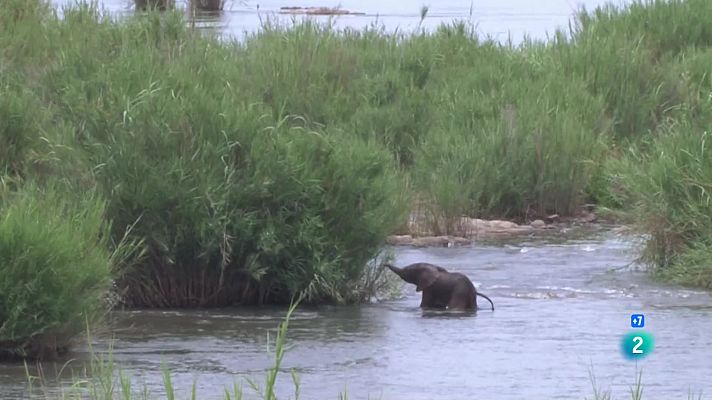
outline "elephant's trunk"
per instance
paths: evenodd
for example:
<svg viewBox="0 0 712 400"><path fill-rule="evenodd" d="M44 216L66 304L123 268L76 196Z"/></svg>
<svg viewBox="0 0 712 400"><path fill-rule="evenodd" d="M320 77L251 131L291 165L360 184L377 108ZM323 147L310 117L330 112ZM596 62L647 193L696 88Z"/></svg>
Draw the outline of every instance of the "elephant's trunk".
<svg viewBox="0 0 712 400"><path fill-rule="evenodd" d="M383 264L387 267L392 271L400 276L401 276L402 272L402 269L393 265L386 263L387 264Z"/></svg>
<svg viewBox="0 0 712 400"><path fill-rule="evenodd" d="M385 266L395 273L402 279L406 281L408 281L406 278L405 273L403 269L387 263L386 262Z"/></svg>

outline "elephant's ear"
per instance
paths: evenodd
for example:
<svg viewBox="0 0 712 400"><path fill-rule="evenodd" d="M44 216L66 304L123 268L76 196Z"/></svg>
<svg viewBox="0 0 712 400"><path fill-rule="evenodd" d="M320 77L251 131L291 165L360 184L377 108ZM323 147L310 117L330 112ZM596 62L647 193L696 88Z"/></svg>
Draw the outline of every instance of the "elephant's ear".
<svg viewBox="0 0 712 400"><path fill-rule="evenodd" d="M430 267L424 269L418 278L417 284L416 291L419 292L433 285L438 278L440 272L436 268Z"/></svg>

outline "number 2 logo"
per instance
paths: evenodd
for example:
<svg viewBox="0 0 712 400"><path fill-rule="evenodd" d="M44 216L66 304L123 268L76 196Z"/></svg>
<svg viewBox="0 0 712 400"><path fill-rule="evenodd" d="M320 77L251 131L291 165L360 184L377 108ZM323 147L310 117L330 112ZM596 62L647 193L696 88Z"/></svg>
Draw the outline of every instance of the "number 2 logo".
<svg viewBox="0 0 712 400"><path fill-rule="evenodd" d="M624 357L631 360L639 360L650 355L654 348L655 344L655 339L651 333L643 331L638 331L634 332L631 332L624 334L620 343L620 349Z"/></svg>
<svg viewBox="0 0 712 400"><path fill-rule="evenodd" d="M632 352L634 354L643 354L644 352L645 351L641 350L640 349L644 342L643 338L639 336L635 336L633 339L633 342L638 343L633 347Z"/></svg>

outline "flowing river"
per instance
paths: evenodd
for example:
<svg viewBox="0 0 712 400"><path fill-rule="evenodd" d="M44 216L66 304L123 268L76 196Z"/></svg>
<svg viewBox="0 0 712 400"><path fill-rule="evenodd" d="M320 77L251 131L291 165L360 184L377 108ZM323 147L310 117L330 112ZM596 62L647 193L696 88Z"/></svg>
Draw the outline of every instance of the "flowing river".
<svg viewBox="0 0 712 400"><path fill-rule="evenodd" d="M582 399L593 395L591 372L602 390L610 390L615 398L627 398L637 372L641 372L645 398L679 398L712 392L712 296L707 292L668 286L653 282L636 264L630 264L636 254L633 240L608 229L582 232L585 239L549 237L449 248L394 248L397 266L425 260L468 275L482 292L494 299L496 310L483 309L474 314L450 314L419 310L420 295L411 284L404 287L405 298L362 306L298 308L289 325L287 351L277 383L278 399L295 398L290 371L294 367L300 379L300 399L336 398L343 391L352 399L470 399L475 398L520 399ZM243 383L247 398L257 397L244 380L252 377L261 385L274 357L267 349L285 312L285 308L241 308L205 311L137 311L118 313L113 342L113 359L134 378L134 385L146 385L154 394L163 391L161 368L165 365L172 371L174 385L181 398L186 398L195 380L199 399L218 399L233 382ZM645 330L654 335L657 344L648 357L636 363L623 357L618 346L623 335L631 331L630 314L645 313ZM26 385L23 365L0 365L0 391L3 399L22 398ZM110 344L109 336L95 339L95 351L104 352ZM45 374L51 376L61 365L44 365ZM89 358L85 348L74 355L78 360Z"/></svg>

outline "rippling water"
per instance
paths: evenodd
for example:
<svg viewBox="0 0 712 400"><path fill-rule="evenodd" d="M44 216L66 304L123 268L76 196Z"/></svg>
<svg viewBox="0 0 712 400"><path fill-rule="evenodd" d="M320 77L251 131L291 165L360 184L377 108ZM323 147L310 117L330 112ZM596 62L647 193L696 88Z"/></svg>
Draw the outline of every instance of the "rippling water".
<svg viewBox="0 0 712 400"><path fill-rule="evenodd" d="M688 391L709 393L712 389L712 336L712 296L706 292L667 286L652 282L643 271L628 265L635 255L632 242L609 232L596 233L583 240L546 239L458 248L396 248L398 266L425 260L468 275L496 304L495 312L484 310L472 315L425 312L418 308L420 295L407 285L404 299L357 307L299 308L291 322L288 337L290 347L283 363L284 371L295 368L301 378L301 399L336 398L339 392L346 391L351 399L468 399L477 398L518 399L581 399L593 396L588 372L591 367L601 387L612 390L614 397L627 398L635 377L636 364L621 357L618 340L630 329L630 313L645 313L647 330L656 337L656 349L636 366L643 372L645 398L687 398ZM251 376L263 382L263 370L271 365L271 356L265 350L285 310L281 308L208 311L137 311L118 314L113 356L124 367L159 394L161 389L160 364L165 363L174 373L174 383L185 395L196 378L200 398L219 399L223 388ZM0 389L7 398L23 393L21 366L0 366ZM290 376L284 373L277 382L279 398L294 397ZM96 348L107 349L107 339L100 339ZM76 357L85 358L88 354L81 352Z"/></svg>
<svg viewBox="0 0 712 400"><path fill-rule="evenodd" d="M333 23L340 28L362 28L376 24L383 27L389 32L400 31L410 32L420 27L431 30L443 23L448 23L454 20L466 20L476 24L479 34L503 41L511 37L514 43L519 43L526 34L534 38L545 38L558 27L566 28L573 13L582 5L589 9L604 4L604 0L441 0L435 1L415 0L283 0L245 1L227 0L225 9L218 13L201 13L195 18L199 26L215 30L223 36L240 37L246 32L254 32L259 28L262 20L270 18L285 22L302 18L278 13L281 7L300 6L339 7L343 9L364 14L333 17ZM133 0L104 0L99 3L112 14L123 14L133 12ZM76 0L50 0L58 6L73 4ZM421 9L424 5L429 7L427 17L421 22ZM186 0L176 0L177 6L185 9ZM324 23L329 17L311 17ZM610 3L623 4L627 2L618 0Z"/></svg>

